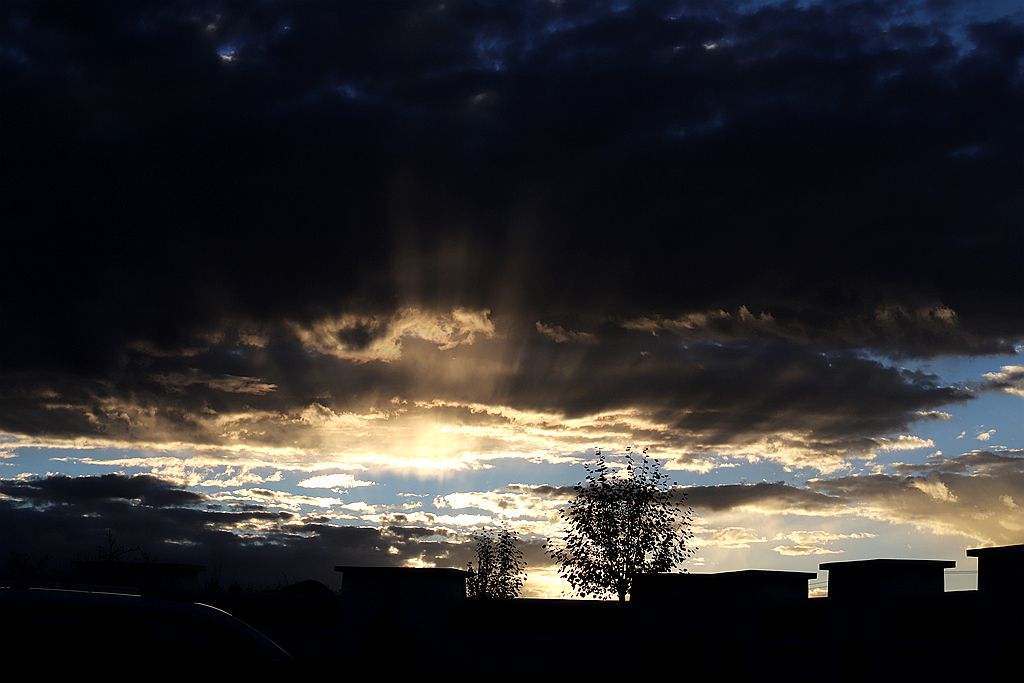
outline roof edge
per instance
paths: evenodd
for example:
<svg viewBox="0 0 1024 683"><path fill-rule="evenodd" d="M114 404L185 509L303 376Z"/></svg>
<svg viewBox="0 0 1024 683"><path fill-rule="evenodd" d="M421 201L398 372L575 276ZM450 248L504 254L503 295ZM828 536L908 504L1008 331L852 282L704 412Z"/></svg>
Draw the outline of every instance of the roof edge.
<svg viewBox="0 0 1024 683"><path fill-rule="evenodd" d="M897 567L901 566L909 568L917 567L921 568L930 567L952 568L956 566L956 560L916 559L905 559L878 558L872 559L827 562L819 564L819 569L824 570L846 567L853 568L871 566L882 566Z"/></svg>

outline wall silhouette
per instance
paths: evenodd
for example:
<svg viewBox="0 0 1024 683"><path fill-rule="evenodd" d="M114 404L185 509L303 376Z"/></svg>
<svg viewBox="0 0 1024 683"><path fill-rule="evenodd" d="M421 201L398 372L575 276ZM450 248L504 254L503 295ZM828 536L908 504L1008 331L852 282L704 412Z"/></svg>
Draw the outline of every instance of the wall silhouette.
<svg viewBox="0 0 1024 683"><path fill-rule="evenodd" d="M918 680L927 676L989 678L1017 667L1019 615L1024 601L1019 579L1024 571L1023 545L967 551L979 560L979 590L943 592L943 570L955 566L955 561L878 559L820 564L829 574L829 597L808 598L807 584L815 573L753 570L704 574L663 574L638 576L629 602L538 599L476 601L465 596L465 571L450 569L338 566L340 591L310 580L271 590L178 590L178 599L213 604L241 618L285 648L306 668L367 666L376 671L463 674L479 673L595 675L603 673L728 678L780 677L785 680ZM115 570L107 563L84 563L79 578L143 578L193 576L198 568L156 563L127 563ZM26 586L6 580L8 597Z"/></svg>

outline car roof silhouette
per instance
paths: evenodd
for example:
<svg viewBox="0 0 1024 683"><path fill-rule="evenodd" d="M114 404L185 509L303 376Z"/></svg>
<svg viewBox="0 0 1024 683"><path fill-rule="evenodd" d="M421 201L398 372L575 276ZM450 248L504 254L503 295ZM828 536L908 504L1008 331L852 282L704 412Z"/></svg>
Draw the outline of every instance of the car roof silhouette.
<svg viewBox="0 0 1024 683"><path fill-rule="evenodd" d="M95 661L97 657L109 658L111 663L127 662L153 664L161 661L160 667L191 666L201 663L245 669L294 665L294 659L281 647L254 628L225 611L202 603L164 599L102 590L65 589L44 587L0 587L0 610L4 643L11 651L27 655L45 655L45 660L55 664L70 664L77 656ZM54 659L54 654L66 659L63 663Z"/></svg>

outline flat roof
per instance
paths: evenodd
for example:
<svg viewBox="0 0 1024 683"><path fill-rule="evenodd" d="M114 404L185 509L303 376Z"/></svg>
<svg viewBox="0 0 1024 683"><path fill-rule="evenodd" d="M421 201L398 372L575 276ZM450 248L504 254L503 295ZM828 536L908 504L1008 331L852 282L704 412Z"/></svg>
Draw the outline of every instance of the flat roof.
<svg viewBox="0 0 1024 683"><path fill-rule="evenodd" d="M864 560L838 561L821 563L818 568L823 570L842 569L861 569L865 570L876 569L915 569L938 568L951 568L956 566L956 562L952 560L908 559L868 559Z"/></svg>
<svg viewBox="0 0 1024 683"><path fill-rule="evenodd" d="M817 577L817 572L812 572L781 570L747 569L741 570L718 572L713 575L726 576L741 576L762 577L771 578L769 577L789 578L804 577L809 579Z"/></svg>
<svg viewBox="0 0 1024 683"><path fill-rule="evenodd" d="M812 579L817 577L817 572L808 572L780 570L746 569L720 572L696 573L655 573L638 575L638 577L651 578L655 577L668 579L678 577L696 577L709 578L713 577L734 578L770 579L775 578L783 579L790 578L797 578Z"/></svg>
<svg viewBox="0 0 1024 683"><path fill-rule="evenodd" d="M340 565L335 567L335 571L345 573L355 574L404 575L408 576L415 575L424 577L431 576L442 576L457 577L464 576L467 571L453 568L435 568L380 566L350 566Z"/></svg>
<svg viewBox="0 0 1024 683"><path fill-rule="evenodd" d="M966 555L972 557L1008 555L1024 554L1024 544L1016 544L1018 545L998 546L970 549L966 550Z"/></svg>

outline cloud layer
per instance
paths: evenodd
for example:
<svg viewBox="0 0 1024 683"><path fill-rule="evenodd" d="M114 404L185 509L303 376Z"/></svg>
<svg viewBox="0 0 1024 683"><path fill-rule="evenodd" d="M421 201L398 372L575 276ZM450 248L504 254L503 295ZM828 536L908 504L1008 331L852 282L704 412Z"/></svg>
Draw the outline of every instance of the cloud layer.
<svg viewBox="0 0 1024 683"><path fill-rule="evenodd" d="M172 7L145 0L79 9L13 1L0 10L0 87L6 96L0 138L5 261L0 269L0 469L10 470L1 502L20 543L94 537L105 521L125 515L126 534L151 528L155 545L174 558L190 547L259 564L279 545L326 567L345 558L462 564L460 533L504 515L533 537L547 534L562 479L545 477L595 448L648 444L677 474L719 478L687 488L692 503L710 516L700 538L717 553L745 546L792 558L840 552L889 522L988 543L1019 540L1019 453L998 446L1016 433L997 419L958 424L983 449L952 458L937 453L935 428L986 401L1024 397L1021 345L1021 184L1024 179L1024 22L1019 15L975 20L941 2L615 2L269 3L248 7L201 2ZM387 476L484 478L502 466L543 468L525 484L440 485L425 500L374 500ZM1002 355L972 377L946 378L929 363ZM47 474L50 467L134 471L80 479ZM26 453L58 458L27 472L17 468ZM758 515L789 520L768 528L750 521ZM780 475L794 476L789 483L741 483Z"/></svg>

